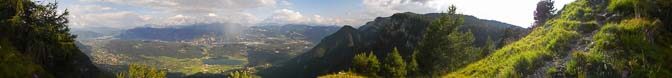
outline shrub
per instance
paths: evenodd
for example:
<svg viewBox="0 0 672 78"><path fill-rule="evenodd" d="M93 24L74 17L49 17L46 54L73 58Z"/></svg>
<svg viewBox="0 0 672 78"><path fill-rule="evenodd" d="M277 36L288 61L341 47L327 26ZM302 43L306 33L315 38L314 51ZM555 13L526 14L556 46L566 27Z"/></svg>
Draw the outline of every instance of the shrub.
<svg viewBox="0 0 672 78"><path fill-rule="evenodd" d="M166 72L146 65L133 64L129 64L128 70L125 72L117 73L116 77L119 78L166 78Z"/></svg>

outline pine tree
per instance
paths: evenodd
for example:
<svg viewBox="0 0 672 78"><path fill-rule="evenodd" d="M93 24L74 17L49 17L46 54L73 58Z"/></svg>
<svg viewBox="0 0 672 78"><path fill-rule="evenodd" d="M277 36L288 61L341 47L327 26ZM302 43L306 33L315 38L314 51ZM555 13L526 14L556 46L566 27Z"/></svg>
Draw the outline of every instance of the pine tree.
<svg viewBox="0 0 672 78"><path fill-rule="evenodd" d="M460 32L458 29L453 30L451 34L448 35L448 41L452 43L449 46L449 50L446 50L449 52L444 52L441 59L446 61L440 62L440 65L443 65L444 69L451 71L456 69L462 65L465 65L477 57L481 54L479 50L473 46L474 40L473 34L469 31L465 32Z"/></svg>
<svg viewBox="0 0 672 78"><path fill-rule="evenodd" d="M419 66L417 60L417 56L418 52L416 51L414 51L411 56L410 59L409 63L408 61L407 64L407 68L408 74L409 76L413 76L418 75Z"/></svg>
<svg viewBox="0 0 672 78"><path fill-rule="evenodd" d="M373 52L368 52L370 53L362 53L355 55L355 57L353 59L353 68L355 68L355 71L359 73L365 74L365 75L373 77L377 77L378 76L377 74L380 70L380 65L379 61L376 56Z"/></svg>
<svg viewBox="0 0 672 78"><path fill-rule="evenodd" d="M125 72L123 72L117 73L117 78L166 78L166 72L152 67L146 65L134 64L129 64L129 67L127 71Z"/></svg>
<svg viewBox="0 0 672 78"><path fill-rule="evenodd" d="M398 49L396 48L394 48L392 52L387 55L384 64L384 68L386 76L386 77L391 78L402 78L406 77L407 73L406 67L406 63L405 63L403 58L402 57L399 53Z"/></svg>
<svg viewBox="0 0 672 78"><path fill-rule="evenodd" d="M447 12L437 20L432 22L426 29L423 33L423 37L419 44L420 45L416 48L416 52L419 52L417 56L422 57L423 60L418 60L418 65L420 72L429 75L436 75L441 74L436 71L442 71L442 69L446 68L445 66L450 63L445 61L450 58L449 53L454 53L451 46L453 44L450 39L449 35L458 32L459 28L458 27L462 25L464 20L461 15L455 13L457 9L454 5L450 6Z"/></svg>
<svg viewBox="0 0 672 78"><path fill-rule="evenodd" d="M254 78L254 76L248 71L235 71L230 73L229 72L229 77L227 78Z"/></svg>
<svg viewBox="0 0 672 78"><path fill-rule="evenodd" d="M34 74L33 77L51 77L49 76L66 78L75 77L92 77L101 74L98 69L86 61L89 61L86 55L84 54L75 46L74 41L75 36L69 33L67 14L68 16L68 11L58 12L56 3L38 3L31 0L0 0L0 27L0 39L6 39L21 57L30 58L30 59L24 61L29 61L41 66L40 70L45 70L47 74Z"/></svg>
<svg viewBox="0 0 672 78"><path fill-rule="evenodd" d="M537 3L536 10L534 12L534 19L535 21L533 26L531 27L533 28L538 27L536 26L542 25L549 19L554 15L555 10L554 5L554 1L552 0L541 0L541 1Z"/></svg>
<svg viewBox="0 0 672 78"><path fill-rule="evenodd" d="M497 47L493 40L489 37L488 38L484 47L483 48L483 53L488 54L494 52L497 48Z"/></svg>

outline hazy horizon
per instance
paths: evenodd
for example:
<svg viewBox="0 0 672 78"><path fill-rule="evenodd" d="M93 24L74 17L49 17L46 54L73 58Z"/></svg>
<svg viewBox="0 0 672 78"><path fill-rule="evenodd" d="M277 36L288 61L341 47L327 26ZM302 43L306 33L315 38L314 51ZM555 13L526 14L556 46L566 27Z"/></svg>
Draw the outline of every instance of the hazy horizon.
<svg viewBox="0 0 672 78"><path fill-rule="evenodd" d="M163 1L147 0L63 0L57 1L60 5L59 10L69 9L70 14L71 28L94 28L98 27L115 28L120 28L124 29L147 25L180 25L198 23L228 23L241 25L272 24L296 24L319 25L332 25L341 26L346 25L359 26L378 17L386 17L395 13L410 12L418 13L422 14L427 13L439 13L445 11L445 8L451 5L455 5L459 8L457 12L467 15L472 15L481 19L495 20L523 27L529 27L533 22L533 13L537 0L494 1L482 0L326 0L322 1L308 0L202 0L194 1L172 0ZM557 0L555 5L559 10L566 4L574 0Z"/></svg>

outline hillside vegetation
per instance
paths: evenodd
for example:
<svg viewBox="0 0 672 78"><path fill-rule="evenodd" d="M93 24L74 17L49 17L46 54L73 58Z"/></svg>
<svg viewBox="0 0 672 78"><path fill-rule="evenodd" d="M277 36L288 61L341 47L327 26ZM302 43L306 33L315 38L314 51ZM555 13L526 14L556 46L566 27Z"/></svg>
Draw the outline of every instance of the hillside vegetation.
<svg viewBox="0 0 672 78"><path fill-rule="evenodd" d="M567 5L556 15L542 26L536 28L527 36L516 42L506 46L500 49L480 60L456 71L446 74L445 77L655 77L670 77L672 69L670 61L672 54L672 34L670 17L670 1L666 0L578 0Z"/></svg>
<svg viewBox="0 0 672 78"><path fill-rule="evenodd" d="M82 78L105 77L111 77L110 74L105 74L92 64L88 57L75 46L74 40L75 36L68 33L69 29L66 24L68 23L68 19L65 19L69 12L57 12L55 3L37 3L30 0L2 0L0 3L1 7L0 8L0 78L49 78L53 77L60 78Z"/></svg>

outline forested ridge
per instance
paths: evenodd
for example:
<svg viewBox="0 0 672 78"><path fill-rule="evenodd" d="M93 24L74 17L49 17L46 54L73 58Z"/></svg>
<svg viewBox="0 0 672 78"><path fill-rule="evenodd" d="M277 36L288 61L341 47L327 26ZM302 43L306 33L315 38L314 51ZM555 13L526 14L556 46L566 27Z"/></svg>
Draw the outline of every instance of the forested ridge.
<svg viewBox="0 0 672 78"><path fill-rule="evenodd" d="M93 65L89 59L89 57L84 54L75 46L74 39L76 36L68 33L69 29L67 24L68 22L67 16L69 12L59 12L55 3L44 3L27 0L2 0L0 3L1 7L0 8L0 35L0 47L1 51L0 58L0 77L15 78L45 77L68 78L81 78L104 77L112 74L106 74Z"/></svg>
<svg viewBox="0 0 672 78"><path fill-rule="evenodd" d="M358 28L350 26L345 26L333 34L322 39L321 43L314 47L309 51L281 64L277 64L272 67L259 70L259 75L263 77L317 77L317 76L331 73L351 71L355 73L369 73L360 75L375 77L390 77L407 76L411 77L420 76L426 76L428 77L437 76L442 72L447 72L447 66L459 67L486 55L498 47L498 45L504 45L517 39L524 34L526 29L512 25L495 21L479 19L473 16L458 14L454 10L458 9L454 7L453 13L431 13L427 14L403 13L398 13L388 17L381 17ZM380 67L376 72L366 71L355 71L360 67L354 67L358 55L366 54L367 57L373 55L378 59L380 65L370 65ZM401 58L388 58L388 55L396 51ZM421 50L418 48L437 48L433 50ZM469 51L467 52L444 52L446 51ZM455 59L450 62L441 59ZM391 73L398 73L392 76ZM462 62L458 64L452 62ZM433 37L431 38L422 38L424 37ZM374 60L369 57L369 60Z"/></svg>

